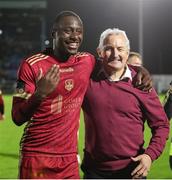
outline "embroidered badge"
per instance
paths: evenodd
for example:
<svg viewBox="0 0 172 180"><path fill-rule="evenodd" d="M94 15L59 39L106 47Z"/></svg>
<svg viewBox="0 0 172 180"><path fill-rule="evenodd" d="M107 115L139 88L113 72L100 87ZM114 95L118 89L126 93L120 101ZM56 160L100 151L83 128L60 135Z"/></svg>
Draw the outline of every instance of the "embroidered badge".
<svg viewBox="0 0 172 180"><path fill-rule="evenodd" d="M69 91L71 91L72 90L74 86L74 82L73 79L69 79L65 81L65 89Z"/></svg>

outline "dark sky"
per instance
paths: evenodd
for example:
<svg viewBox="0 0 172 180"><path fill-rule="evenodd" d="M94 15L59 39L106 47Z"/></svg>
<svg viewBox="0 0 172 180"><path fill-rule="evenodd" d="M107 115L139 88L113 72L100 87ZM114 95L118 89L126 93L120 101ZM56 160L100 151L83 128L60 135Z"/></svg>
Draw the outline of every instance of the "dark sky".
<svg viewBox="0 0 172 180"><path fill-rule="evenodd" d="M51 26L53 21L55 17L60 11L67 10L71 10L79 14L84 23L84 40L82 50L88 51L94 54L98 43L101 32L110 27L111 28L116 27L125 30L130 40L131 48L132 51L140 51L140 53L143 53L144 66L153 74L168 74L172 73L171 69L172 65L172 9L172 0L48 0L48 8L47 17L48 24L47 29L47 33L50 33Z"/></svg>

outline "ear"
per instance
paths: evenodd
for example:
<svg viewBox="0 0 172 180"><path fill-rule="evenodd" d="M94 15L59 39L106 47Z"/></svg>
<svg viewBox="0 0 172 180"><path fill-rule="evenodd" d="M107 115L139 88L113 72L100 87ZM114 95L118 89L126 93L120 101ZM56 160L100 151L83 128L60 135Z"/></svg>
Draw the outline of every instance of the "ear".
<svg viewBox="0 0 172 180"><path fill-rule="evenodd" d="M129 50L127 53L127 60L128 60L130 52Z"/></svg>

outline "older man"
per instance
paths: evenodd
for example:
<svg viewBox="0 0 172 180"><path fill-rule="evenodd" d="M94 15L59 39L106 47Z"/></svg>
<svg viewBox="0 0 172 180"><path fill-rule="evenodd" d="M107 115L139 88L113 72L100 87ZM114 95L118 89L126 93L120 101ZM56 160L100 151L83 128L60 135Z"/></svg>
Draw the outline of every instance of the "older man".
<svg viewBox="0 0 172 180"><path fill-rule="evenodd" d="M86 129L84 159L82 165L82 169L84 172L84 178L99 178L103 179L110 178L142 178L146 177L153 161L160 156L164 148L169 132L169 123L165 113L157 95L154 89L150 92L144 92L134 87L132 81L135 75L135 72L130 70L127 65L127 61L130 48L129 41L124 31L115 28L106 30L101 34L99 46L97 50L99 55L102 60L102 64L90 82L86 94L84 98L83 107ZM152 137L148 146L144 151L144 128L145 118L152 132Z"/></svg>

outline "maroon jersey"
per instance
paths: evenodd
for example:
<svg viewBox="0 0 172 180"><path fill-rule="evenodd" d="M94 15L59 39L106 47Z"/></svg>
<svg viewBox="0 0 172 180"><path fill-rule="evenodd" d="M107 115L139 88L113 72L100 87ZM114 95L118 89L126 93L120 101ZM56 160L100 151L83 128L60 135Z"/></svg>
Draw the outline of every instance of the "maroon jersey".
<svg viewBox="0 0 172 180"><path fill-rule="evenodd" d="M95 61L93 55L86 53L81 53L71 57L65 62L61 62L53 57L41 53L33 56L23 61L19 69L18 74L18 79L17 92L13 99L12 115L16 122L26 118L25 116L31 115L31 119L27 123L21 143L21 150L25 153L29 152L29 154L42 153L49 155L69 155L77 153L77 133L79 125L80 109L86 89L88 84L89 78L94 66ZM36 89L35 84L40 73L42 77L53 64L59 65L60 69L60 79L59 83L54 91L41 102L37 102L32 95Z"/></svg>

